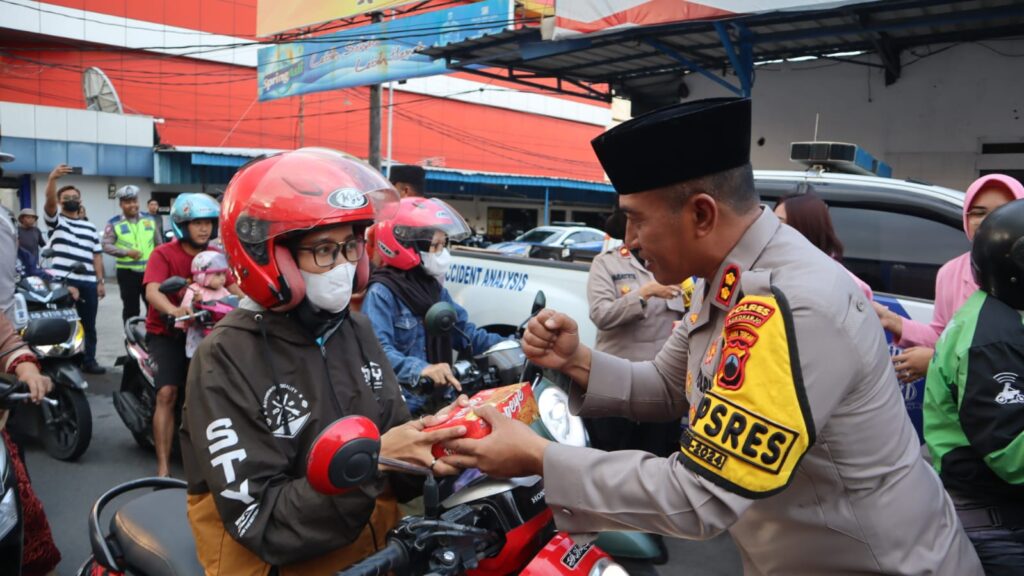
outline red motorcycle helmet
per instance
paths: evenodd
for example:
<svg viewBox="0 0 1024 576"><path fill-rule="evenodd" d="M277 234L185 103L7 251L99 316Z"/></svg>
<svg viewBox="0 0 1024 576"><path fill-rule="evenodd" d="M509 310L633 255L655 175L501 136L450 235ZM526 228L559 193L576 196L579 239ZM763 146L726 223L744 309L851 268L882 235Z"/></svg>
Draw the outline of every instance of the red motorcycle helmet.
<svg viewBox="0 0 1024 576"><path fill-rule="evenodd" d="M402 270L409 270L421 264L420 252L427 252L436 233L441 232L446 235L448 241L459 241L471 235L471 230L460 214L445 202L436 198L408 197L401 199L399 209L392 219L380 222L373 227L372 233L368 235L375 243L374 247L383 264Z"/></svg>
<svg viewBox="0 0 1024 576"><path fill-rule="evenodd" d="M346 223L355 225L357 237L377 219L389 218L398 208L399 194L381 174L357 158L332 150L321 148L303 148L255 160L240 168L229 183L222 200L221 236L229 262L243 292L263 307L277 311L286 311L298 305L305 296L305 285L296 262L284 241L316 228ZM354 292L365 286L370 271L366 254L358 261Z"/></svg>

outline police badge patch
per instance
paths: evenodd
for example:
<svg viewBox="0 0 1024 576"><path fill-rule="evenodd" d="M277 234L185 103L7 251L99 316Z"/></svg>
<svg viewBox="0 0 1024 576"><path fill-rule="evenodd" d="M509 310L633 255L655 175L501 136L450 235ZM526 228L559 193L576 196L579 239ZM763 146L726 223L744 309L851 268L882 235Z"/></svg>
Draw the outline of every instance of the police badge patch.
<svg viewBox="0 0 1024 576"><path fill-rule="evenodd" d="M744 296L729 313L724 323L721 359L715 372L713 384L691 411L691 424L681 446L684 466L709 480L735 493L748 498L764 498L785 489L803 456L815 440L815 428L804 389L791 316L784 295L774 288L769 296Z"/></svg>

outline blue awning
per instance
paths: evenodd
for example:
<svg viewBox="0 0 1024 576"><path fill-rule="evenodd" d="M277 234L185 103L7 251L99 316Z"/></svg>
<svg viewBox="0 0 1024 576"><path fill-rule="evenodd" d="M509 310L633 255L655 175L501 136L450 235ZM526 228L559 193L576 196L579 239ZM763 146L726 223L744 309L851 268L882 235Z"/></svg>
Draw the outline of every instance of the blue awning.
<svg viewBox="0 0 1024 576"><path fill-rule="evenodd" d="M191 153L191 165L223 167L231 167L238 168L253 159L251 157L243 156L218 154L196 153Z"/></svg>
<svg viewBox="0 0 1024 576"><path fill-rule="evenodd" d="M426 166L426 195L524 201L533 203L554 202L565 204L585 204L606 207L615 203L614 188L608 183L549 177L475 172ZM161 184L203 184L224 185L229 182L236 169L258 156L277 151L260 149L181 147L174 149L158 150L154 182Z"/></svg>
<svg viewBox="0 0 1024 576"><path fill-rule="evenodd" d="M457 197L491 198L501 200L516 200L536 202L543 202L547 199L552 202L609 206L614 204L616 198L614 188L608 183L556 178L503 174L465 172L449 169L441 169L426 167L426 195L449 195Z"/></svg>

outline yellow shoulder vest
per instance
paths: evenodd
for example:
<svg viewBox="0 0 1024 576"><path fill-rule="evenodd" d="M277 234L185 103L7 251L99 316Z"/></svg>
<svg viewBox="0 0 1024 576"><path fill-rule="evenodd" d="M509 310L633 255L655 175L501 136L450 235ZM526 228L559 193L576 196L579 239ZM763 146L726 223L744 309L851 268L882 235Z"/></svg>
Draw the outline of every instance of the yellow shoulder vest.
<svg viewBox="0 0 1024 576"><path fill-rule="evenodd" d="M706 393L692 414L690 425L681 447L684 465L702 476L744 497L763 498L779 492L787 486L796 467L815 439L815 429L804 389L790 310L783 294L773 287L771 296L743 296L727 315L723 328L722 354L711 389Z"/></svg>

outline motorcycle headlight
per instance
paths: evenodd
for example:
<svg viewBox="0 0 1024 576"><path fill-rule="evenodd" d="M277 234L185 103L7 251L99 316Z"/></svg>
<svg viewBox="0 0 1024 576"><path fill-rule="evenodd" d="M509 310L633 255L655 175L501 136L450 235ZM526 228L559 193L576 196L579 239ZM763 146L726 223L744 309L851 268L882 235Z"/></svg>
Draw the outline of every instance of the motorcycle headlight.
<svg viewBox="0 0 1024 576"><path fill-rule="evenodd" d="M551 385L544 388L538 395L537 400L541 420L554 440L562 444L580 447L587 446L587 435L581 419L571 414L569 410L569 399L567 393L556 386Z"/></svg>
<svg viewBox="0 0 1024 576"><path fill-rule="evenodd" d="M85 331L82 323L79 321L76 328L75 333L72 339L70 349L76 354L84 350Z"/></svg>
<svg viewBox="0 0 1024 576"><path fill-rule="evenodd" d="M598 560L589 572L589 576L629 576L628 572L621 566L613 561L611 558L606 557Z"/></svg>

